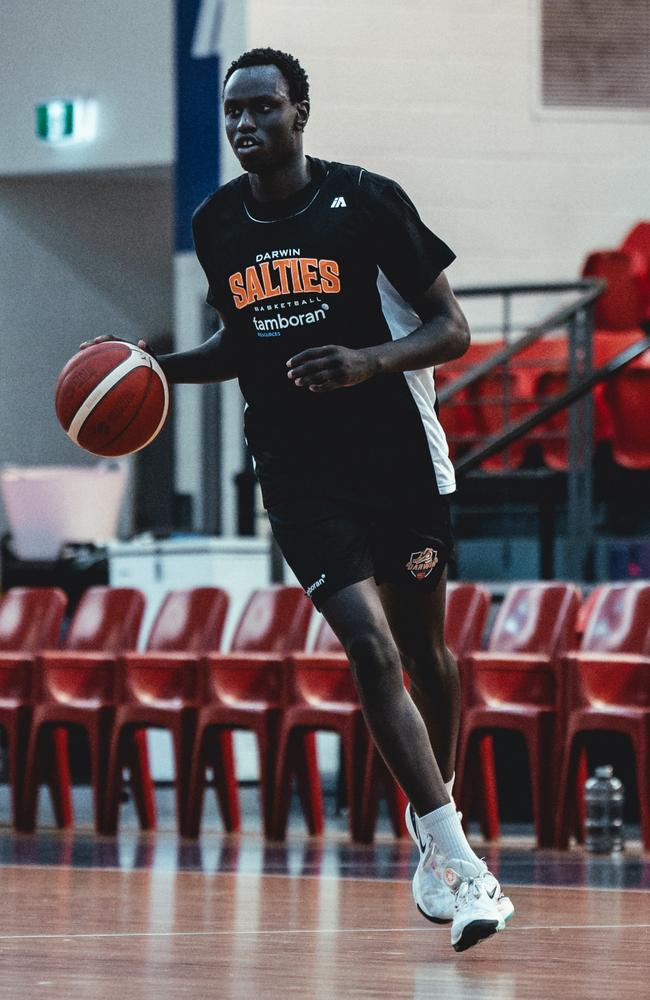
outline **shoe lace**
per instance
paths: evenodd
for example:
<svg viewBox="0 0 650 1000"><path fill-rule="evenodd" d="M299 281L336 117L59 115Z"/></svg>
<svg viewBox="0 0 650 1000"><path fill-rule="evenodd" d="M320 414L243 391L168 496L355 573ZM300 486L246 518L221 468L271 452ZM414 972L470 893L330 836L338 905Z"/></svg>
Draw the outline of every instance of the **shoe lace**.
<svg viewBox="0 0 650 1000"><path fill-rule="evenodd" d="M471 876L463 878L457 891L458 906L468 902L473 898L479 898L484 888L483 884L486 873L483 872L475 876Z"/></svg>

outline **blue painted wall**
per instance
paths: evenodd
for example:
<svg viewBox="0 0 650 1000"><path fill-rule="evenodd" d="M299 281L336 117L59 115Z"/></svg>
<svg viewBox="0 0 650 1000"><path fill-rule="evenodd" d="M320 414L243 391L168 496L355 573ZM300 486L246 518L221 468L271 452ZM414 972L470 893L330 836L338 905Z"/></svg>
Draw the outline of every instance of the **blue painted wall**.
<svg viewBox="0 0 650 1000"><path fill-rule="evenodd" d="M202 0L176 0L176 137L175 248L177 252L192 250L191 221L192 213L201 201L219 185L220 116L220 67L218 57L192 58L192 42Z"/></svg>

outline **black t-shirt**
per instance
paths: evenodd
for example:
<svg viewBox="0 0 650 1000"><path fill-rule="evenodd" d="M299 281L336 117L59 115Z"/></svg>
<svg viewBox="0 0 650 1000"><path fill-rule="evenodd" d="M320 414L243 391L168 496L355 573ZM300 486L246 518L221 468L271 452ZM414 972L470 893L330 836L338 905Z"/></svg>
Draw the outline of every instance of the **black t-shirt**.
<svg viewBox="0 0 650 1000"><path fill-rule="evenodd" d="M311 181L304 189L280 203L260 203L253 200L247 173L220 188L197 209L192 222L196 252L209 281L208 302L219 311L236 355L241 389L246 401L245 430L267 506L297 495L373 496L381 505L394 502L396 493L415 484L429 485L434 492L451 493L456 486L444 436L438 421L432 370L383 375L354 386L318 394L294 385L287 377L286 360L308 348L333 344L360 349L403 336L421 324L415 308L423 293L455 257L449 247L426 227L406 194L397 183L359 167L310 159Z"/></svg>

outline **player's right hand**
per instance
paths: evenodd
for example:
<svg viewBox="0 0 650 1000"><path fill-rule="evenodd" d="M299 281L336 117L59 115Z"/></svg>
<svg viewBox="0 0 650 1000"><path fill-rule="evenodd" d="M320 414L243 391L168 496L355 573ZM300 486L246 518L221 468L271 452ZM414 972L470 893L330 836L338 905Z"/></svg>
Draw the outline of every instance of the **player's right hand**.
<svg viewBox="0 0 650 1000"><path fill-rule="evenodd" d="M82 343L80 345L80 351L90 346L109 341L117 341L122 339L109 335L104 335ZM138 347L155 357L155 355L153 351L144 340L140 340L136 343Z"/></svg>

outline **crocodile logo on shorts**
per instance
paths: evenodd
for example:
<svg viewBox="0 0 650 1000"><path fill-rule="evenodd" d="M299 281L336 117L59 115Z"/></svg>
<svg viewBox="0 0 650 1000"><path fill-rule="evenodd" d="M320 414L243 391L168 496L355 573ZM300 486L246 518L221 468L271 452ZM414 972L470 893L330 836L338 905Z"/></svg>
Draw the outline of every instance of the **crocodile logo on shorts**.
<svg viewBox="0 0 650 1000"><path fill-rule="evenodd" d="M418 552L412 553L409 561L406 565L406 569L414 576L416 580L422 580L429 576L432 571L438 563L438 555L437 551L430 547Z"/></svg>

